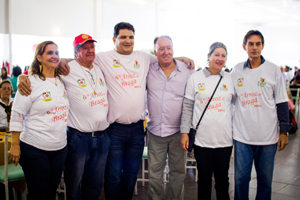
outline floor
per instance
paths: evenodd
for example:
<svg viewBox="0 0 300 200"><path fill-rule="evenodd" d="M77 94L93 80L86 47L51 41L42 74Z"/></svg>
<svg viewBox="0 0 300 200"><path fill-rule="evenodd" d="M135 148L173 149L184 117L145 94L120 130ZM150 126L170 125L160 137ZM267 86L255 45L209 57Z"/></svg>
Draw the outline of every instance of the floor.
<svg viewBox="0 0 300 200"><path fill-rule="evenodd" d="M273 178L272 191L272 200L299 200L300 198L300 130L295 134L291 134L289 137L290 142L289 143L284 150L276 153L274 174ZM197 199L197 184L194 180L194 176L195 171L192 169L187 169L187 175L185 181L185 200L192 200ZM255 199L256 191L256 186L257 182L255 169L253 167L251 178L249 194L249 199ZM231 199L234 199L234 163L232 158L230 163L229 176L230 184L229 191ZM138 200L147 199L147 192L148 186L147 182L143 188L141 181L138 184L138 195L133 197L133 200ZM216 199L215 192L213 188L212 195L212 199ZM166 182L165 187L166 193L168 190L168 185ZM105 199L103 193L100 198L101 200Z"/></svg>
<svg viewBox="0 0 300 200"><path fill-rule="evenodd" d="M295 134L290 134L289 139L289 143L284 150L276 153L275 161L275 165L272 188L272 200L300 200L300 130ZM184 200L192 200L197 199L197 184L195 181L195 171L192 169L187 169L187 173L185 181L185 189ZM148 182L143 187L141 182L138 182L138 195L133 195L133 200L146 200L147 198ZM234 200L234 163L232 158L230 162L229 176L230 186L229 188L230 198ZM256 186L257 182L255 169L253 167L251 178L249 194L249 199L254 200L256 193ZM215 191L216 190L212 189L212 199L216 199ZM105 200L104 193L103 191L99 199L101 200ZM168 189L168 183L166 183L164 187L167 195ZM59 199L63 199L63 197L60 193ZM141 177L141 170L139 173L139 177ZM300 124L300 120L298 120L298 125Z"/></svg>

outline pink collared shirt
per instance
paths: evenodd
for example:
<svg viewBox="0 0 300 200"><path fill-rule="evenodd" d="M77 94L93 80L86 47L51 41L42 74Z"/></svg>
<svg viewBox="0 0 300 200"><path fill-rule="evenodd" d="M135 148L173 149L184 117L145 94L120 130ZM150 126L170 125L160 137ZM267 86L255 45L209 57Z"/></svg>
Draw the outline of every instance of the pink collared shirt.
<svg viewBox="0 0 300 200"><path fill-rule="evenodd" d="M160 67L158 62L154 63L150 65L149 73L147 77L147 103L149 115L147 127L150 132L155 135L162 137L166 137L176 133L176 132L180 131L181 115L183 101L186 83L189 77L194 71L187 69L187 65L180 61L176 60L176 64L175 69L171 74L168 79Z"/></svg>

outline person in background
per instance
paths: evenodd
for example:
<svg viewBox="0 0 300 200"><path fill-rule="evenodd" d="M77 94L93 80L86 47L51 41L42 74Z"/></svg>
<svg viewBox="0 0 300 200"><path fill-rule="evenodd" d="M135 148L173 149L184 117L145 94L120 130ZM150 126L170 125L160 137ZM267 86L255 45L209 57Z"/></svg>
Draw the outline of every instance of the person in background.
<svg viewBox="0 0 300 200"><path fill-rule="evenodd" d="M13 89L13 91L11 95L11 98L14 98L16 93L18 89L17 88L17 83L18 77L22 72L20 67L18 66L17 66L12 69L12 73L13 77L9 79L11 82Z"/></svg>
<svg viewBox="0 0 300 200"><path fill-rule="evenodd" d="M199 126L195 137L194 150L195 158L197 162L198 176L198 200L211 200L212 175L214 173L216 194L218 200L229 200L229 181L228 174L230 158L233 144L232 135L232 100L235 94L231 76L231 74L227 73L222 70L227 60L227 48L223 43L215 42L209 47L208 59L209 67L195 73L190 77L186 85L185 94L183 105L181 121L181 146L186 152L189 145L189 139L188 135L191 125L195 128L222 75L223 77L205 113Z"/></svg>
<svg viewBox="0 0 300 200"><path fill-rule="evenodd" d="M9 77L8 76L6 67L2 67L1 70L1 76L0 77L2 81L8 79Z"/></svg>
<svg viewBox="0 0 300 200"><path fill-rule="evenodd" d="M16 95L12 109L12 114L10 124L10 130L12 134L12 140L9 155L15 165L20 161L24 173L28 191L27 200L39 199L48 200L54 200L56 196L56 190L60 181L67 153L67 141L66 132L69 103L63 83L58 75L56 71L59 61L58 47L53 41L45 41L38 45L36 49L34 59L31 66L31 74L29 77L31 84L32 93L28 96L22 96L18 91Z"/></svg>
<svg viewBox="0 0 300 200"><path fill-rule="evenodd" d="M9 123L10 119L12 103L13 101L10 96L11 96L13 90L11 82L9 80L5 80L0 83L0 122L0 127L7 127Z"/></svg>

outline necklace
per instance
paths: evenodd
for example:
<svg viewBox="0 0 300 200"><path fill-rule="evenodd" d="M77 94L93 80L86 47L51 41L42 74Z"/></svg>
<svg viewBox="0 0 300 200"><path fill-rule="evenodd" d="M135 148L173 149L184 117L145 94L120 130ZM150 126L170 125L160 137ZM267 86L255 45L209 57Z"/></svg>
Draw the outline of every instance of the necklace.
<svg viewBox="0 0 300 200"><path fill-rule="evenodd" d="M47 77L47 81L48 80L54 84L55 84L56 87L57 85L57 80L55 76L55 83L49 79Z"/></svg>
<svg viewBox="0 0 300 200"><path fill-rule="evenodd" d="M94 93L93 91L94 95L98 94L96 92L97 84L96 80L97 82L97 73L95 69L94 70L96 75L96 79L95 84L96 85L95 88L94 88L89 79L85 72L85 71L81 65L80 65L82 70L84 73L87 79L91 86L94 91Z"/></svg>

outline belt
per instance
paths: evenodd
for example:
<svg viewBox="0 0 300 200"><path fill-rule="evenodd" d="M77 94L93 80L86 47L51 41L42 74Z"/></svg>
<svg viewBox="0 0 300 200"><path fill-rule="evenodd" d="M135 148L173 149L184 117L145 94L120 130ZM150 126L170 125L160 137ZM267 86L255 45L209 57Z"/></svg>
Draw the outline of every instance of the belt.
<svg viewBox="0 0 300 200"><path fill-rule="evenodd" d="M95 137L100 136L104 134L105 134L106 131L104 130L105 131L100 131L86 132L82 132L78 130L71 127L67 127L67 130L73 133L77 133L88 136Z"/></svg>

